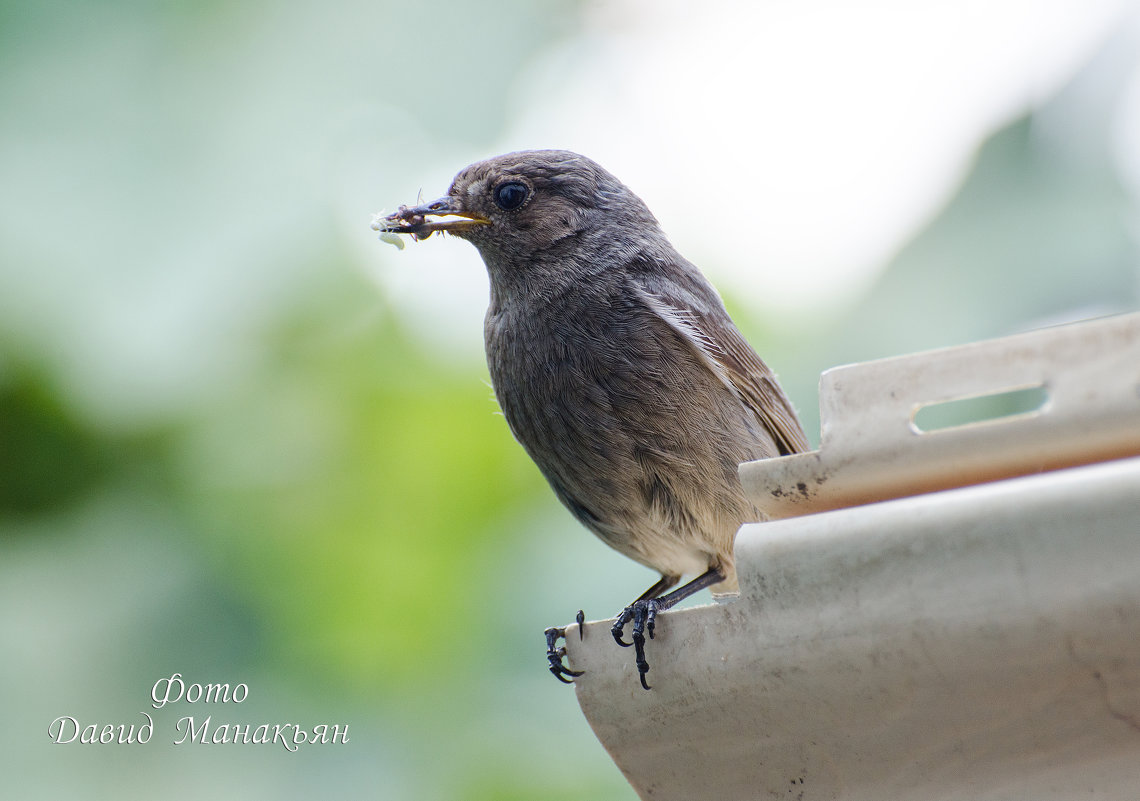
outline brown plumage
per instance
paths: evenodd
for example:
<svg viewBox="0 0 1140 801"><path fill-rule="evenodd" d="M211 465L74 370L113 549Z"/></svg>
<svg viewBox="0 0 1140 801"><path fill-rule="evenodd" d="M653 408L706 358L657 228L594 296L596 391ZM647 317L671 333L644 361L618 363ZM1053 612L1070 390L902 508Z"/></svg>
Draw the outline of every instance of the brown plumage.
<svg viewBox="0 0 1140 801"><path fill-rule="evenodd" d="M806 450L806 439L792 407L773 374L733 325L716 291L693 265L676 252L643 202L606 170L587 158L567 151L524 151L473 164L458 173L444 199L393 214L379 227L423 237L441 229L471 241L479 249L490 275L491 297L485 323L486 352L495 393L512 431L573 515L614 549L662 573L662 579L620 615L614 627L616 640L631 619L641 682L645 686L644 631L652 637L655 614L707 585L725 593L736 588L732 543L739 525L765 517L744 495L737 477L738 463ZM668 595L662 594L687 573L698 579ZM562 668L551 642L552 668L559 677L575 674Z"/></svg>

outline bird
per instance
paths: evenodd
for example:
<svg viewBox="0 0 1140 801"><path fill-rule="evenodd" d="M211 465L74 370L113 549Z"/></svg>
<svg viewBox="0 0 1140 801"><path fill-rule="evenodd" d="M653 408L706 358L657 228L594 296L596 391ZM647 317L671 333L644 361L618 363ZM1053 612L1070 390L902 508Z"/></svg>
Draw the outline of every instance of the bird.
<svg viewBox="0 0 1140 801"><path fill-rule="evenodd" d="M400 232L420 241L439 231L469 241L478 250L489 274L490 296L484 326L486 356L494 394L512 432L571 515L613 549L660 574L656 582L618 614L610 631L619 645L633 646L640 685L648 691L645 637L653 638L658 614L704 588L726 594L738 590L732 543L742 523L766 520L765 512L743 492L737 473L739 463L807 451L808 443L793 406L772 372L733 323L717 291L699 269L677 252L644 202L606 169L587 157L565 150L526 150L477 161L458 172L444 197L376 216L372 226L388 237ZM565 649L555 647L565 629L547 629L547 653L554 675L566 683L583 674L562 665ZM631 642L623 639L632 621ZM672 590L688 575L694 579Z"/></svg>

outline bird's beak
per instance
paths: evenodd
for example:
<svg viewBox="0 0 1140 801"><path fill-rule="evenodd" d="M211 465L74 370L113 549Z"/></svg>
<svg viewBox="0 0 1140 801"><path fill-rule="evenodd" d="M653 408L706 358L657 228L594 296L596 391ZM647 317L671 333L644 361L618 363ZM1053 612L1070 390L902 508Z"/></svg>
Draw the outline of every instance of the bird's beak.
<svg viewBox="0 0 1140 801"><path fill-rule="evenodd" d="M386 215L382 212L374 217L371 227L383 234L398 233L410 234L417 240L423 239L438 231L460 232L485 225L490 225L491 221L483 215L463 210L457 199L449 197L445 197L438 200L413 207L400 206L396 212Z"/></svg>

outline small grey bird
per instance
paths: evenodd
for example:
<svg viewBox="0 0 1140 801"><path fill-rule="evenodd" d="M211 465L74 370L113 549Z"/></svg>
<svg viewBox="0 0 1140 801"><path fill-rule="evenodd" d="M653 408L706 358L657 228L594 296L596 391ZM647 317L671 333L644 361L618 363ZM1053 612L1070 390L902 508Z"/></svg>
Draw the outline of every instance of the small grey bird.
<svg viewBox="0 0 1140 801"><path fill-rule="evenodd" d="M441 230L469 241L478 248L490 276L490 303L485 320L486 355L496 397L512 431L571 513L613 549L661 573L661 579L618 615L612 630L619 645L633 645L641 685L646 688L645 632L653 637L656 615L703 588L732 593L737 587L732 545L739 525L766 517L743 493L737 474L738 463L807 450L807 442L795 412L773 374L735 327L711 283L672 247L644 202L598 163L570 151L540 150L510 153L465 167L441 200L401 209L372 223L378 231L411 234L417 240ZM562 666L563 649L554 648L564 631L552 628L546 635L552 672L563 681L580 674ZM623 630L633 620L632 644L624 642ZM668 594L686 573L697 578Z"/></svg>

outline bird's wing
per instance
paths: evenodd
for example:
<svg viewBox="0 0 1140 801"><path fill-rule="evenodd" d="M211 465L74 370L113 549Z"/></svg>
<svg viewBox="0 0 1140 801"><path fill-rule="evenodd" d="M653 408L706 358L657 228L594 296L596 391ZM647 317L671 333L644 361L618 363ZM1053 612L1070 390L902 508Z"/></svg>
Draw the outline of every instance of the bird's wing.
<svg viewBox="0 0 1140 801"><path fill-rule="evenodd" d="M782 455L806 451L809 447L801 425L789 400L778 383L774 374L750 346L718 303L701 312L644 286L637 286L636 290L643 301L653 312L690 344L698 357L712 373L752 411L772 434Z"/></svg>

